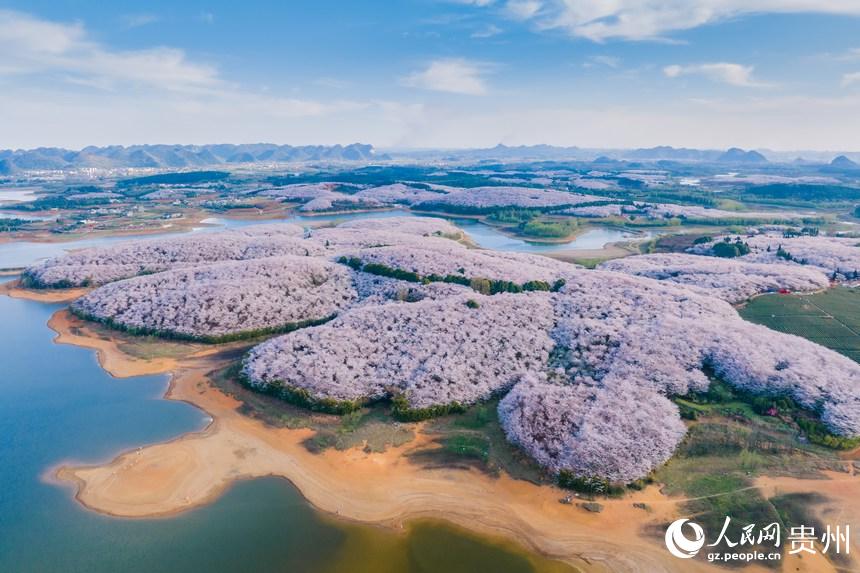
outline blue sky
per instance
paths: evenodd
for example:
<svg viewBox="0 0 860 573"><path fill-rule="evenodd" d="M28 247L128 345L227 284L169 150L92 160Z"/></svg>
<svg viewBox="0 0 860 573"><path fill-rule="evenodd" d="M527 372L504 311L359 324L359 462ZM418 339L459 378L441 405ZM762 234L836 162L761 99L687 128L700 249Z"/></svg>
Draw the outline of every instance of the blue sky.
<svg viewBox="0 0 860 573"><path fill-rule="evenodd" d="M145 143L270 142L300 144L367 142L382 147L464 147L544 143L590 147L630 147L662 144L722 148L734 145L778 149L860 150L860 0L479 0L167 2L0 1L0 147L67 146Z"/></svg>

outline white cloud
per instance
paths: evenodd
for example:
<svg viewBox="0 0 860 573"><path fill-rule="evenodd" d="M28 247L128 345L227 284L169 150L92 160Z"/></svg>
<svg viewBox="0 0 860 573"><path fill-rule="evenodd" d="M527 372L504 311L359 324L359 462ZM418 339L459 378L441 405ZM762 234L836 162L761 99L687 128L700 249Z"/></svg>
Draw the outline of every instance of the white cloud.
<svg viewBox="0 0 860 573"><path fill-rule="evenodd" d="M0 74L35 75L58 75L73 83L111 88L119 82L130 82L176 91L214 87L219 82L217 71L213 66L189 61L182 50L163 47L131 51L112 51L91 40L80 23L69 24L46 21L18 12L0 10L0 51L3 55L0 65Z"/></svg>
<svg viewBox="0 0 860 573"><path fill-rule="evenodd" d="M485 7L489 6L493 4L495 0L448 0L454 3L467 5L471 5L481 7Z"/></svg>
<svg viewBox="0 0 860 573"><path fill-rule="evenodd" d="M504 31L497 26L492 24L488 25L475 31L469 36L476 39L483 39L493 37L500 34Z"/></svg>
<svg viewBox="0 0 860 573"><path fill-rule="evenodd" d="M321 77L313 80L313 84L322 87L333 89L341 90L346 88L350 86L350 82L341 79L330 77Z"/></svg>
<svg viewBox="0 0 860 573"><path fill-rule="evenodd" d="M505 7L505 11L511 18L522 20L527 20L532 18L538 14L544 4L538 0L508 0Z"/></svg>
<svg viewBox="0 0 860 573"><path fill-rule="evenodd" d="M426 69L410 74L401 80L401 84L405 86L450 93L470 95L483 95L488 92L483 77L486 70L486 65L459 58L433 60Z"/></svg>
<svg viewBox="0 0 860 573"><path fill-rule="evenodd" d="M506 93L504 98L410 98L408 94L400 101L349 101L345 92L333 92L334 100L319 101L302 97L301 92L265 93L232 83L212 64L199 61L193 54L165 46L139 50L118 50L94 40L82 23L58 23L0 9L0 147L32 147L54 145L77 148L90 144L257 142L316 144L368 141L379 146L426 147L487 146L502 141L509 144L543 143L597 147L647 147L663 144L700 147L855 149L860 125L860 93L852 88L829 100L756 92L734 93L724 101L694 102L672 93L637 93L624 105L612 105L601 100L601 94L541 88L538 100L534 87ZM459 59L434 61L401 81L415 87L470 94L487 93L486 79L494 69L491 64ZM760 85L753 72L711 72L711 79ZM860 86L860 79L846 78L849 85ZM316 82L338 86L338 81L321 80ZM679 65L676 76L690 71ZM543 8L533 21L543 18Z"/></svg>
<svg viewBox="0 0 860 573"><path fill-rule="evenodd" d="M303 140L324 143L322 131L314 132L323 121L333 122L324 136L335 143L335 125L346 125L345 117L366 115L383 125L379 104L346 100L322 101L249 90L223 78L215 66L195 61L181 50L169 47L156 47L139 50L115 50L91 39L82 23L62 23L43 20L24 13L0 10L0 80L4 84L0 94L0 144L14 147L52 145L79 147L90 144L178 141L192 142L233 140L252 141L271 140L301 132Z"/></svg>
<svg viewBox="0 0 860 573"><path fill-rule="evenodd" d="M539 29L562 29L574 36L600 41L616 38L631 40L643 40L659 38L668 33L706 25L745 15L771 13L786 14L812 13L846 15L860 15L860 3L856 0L553 0L542 6L535 0L512 0L511 4L537 4L539 9L532 12L529 18L536 16Z"/></svg>
<svg viewBox="0 0 860 573"><path fill-rule="evenodd" d="M754 67L734 63L718 62L684 66L676 65L667 66L662 70L665 76L671 78L692 75L697 75L705 77L713 81L741 87L768 87L768 84L757 81L753 78Z"/></svg>
<svg viewBox="0 0 860 573"><path fill-rule="evenodd" d="M620 68L621 62L621 58L607 55L597 55L589 57L587 62L585 62L584 67L593 67L596 65L605 66L614 69Z"/></svg>
<svg viewBox="0 0 860 573"><path fill-rule="evenodd" d="M124 28L129 29L145 26L159 21L159 17L153 14L145 13L140 13L138 14L128 14L121 16L120 20Z"/></svg>
<svg viewBox="0 0 860 573"><path fill-rule="evenodd" d="M827 55L828 59L832 59L836 61L853 61L860 60L860 48L854 48L842 53L834 55L830 54Z"/></svg>
<svg viewBox="0 0 860 573"><path fill-rule="evenodd" d="M843 87L848 87L860 83L860 72L854 72L852 73L847 73L842 76L842 81L841 83Z"/></svg>
<svg viewBox="0 0 860 573"><path fill-rule="evenodd" d="M699 103L669 98L663 105L644 104L618 105L593 103L562 106L490 106L457 113L435 107L424 110L420 121L414 121L395 143L400 146L423 147L488 147L500 142L510 145L542 143L546 144L595 148L630 148L669 145L707 149L735 147L782 150L803 149L856 149L860 120L860 96L837 99L793 97L732 98L723 102Z"/></svg>

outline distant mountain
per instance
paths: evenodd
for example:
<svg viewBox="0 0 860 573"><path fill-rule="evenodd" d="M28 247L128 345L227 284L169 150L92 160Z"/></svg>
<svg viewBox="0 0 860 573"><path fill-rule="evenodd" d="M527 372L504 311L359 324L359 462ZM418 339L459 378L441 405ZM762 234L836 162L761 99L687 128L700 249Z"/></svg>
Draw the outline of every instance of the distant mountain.
<svg viewBox="0 0 860 573"><path fill-rule="evenodd" d="M676 148L669 146L659 146L651 148L643 148L631 150L623 154L625 158L636 160L662 160L685 161L697 161L706 162L715 161L724 153L718 150L703 150L687 148Z"/></svg>
<svg viewBox="0 0 860 573"><path fill-rule="evenodd" d="M668 161L682 163L698 162L705 163L729 163L762 164L768 163L768 158L756 151L747 151L737 148L732 148L727 151L714 149L675 148L670 146L659 146L650 148L628 149L603 149L572 147L558 147L549 145L509 146L499 144L492 148L474 149L436 149L391 151L395 157L422 160L465 161L572 161L606 163L610 161L653 163Z"/></svg>
<svg viewBox="0 0 860 573"><path fill-rule="evenodd" d="M458 158L467 157L471 159L492 160L576 160L582 158L582 151L577 147L561 147L543 144L534 145L510 146L499 144L494 147L484 149L462 150L450 154Z"/></svg>
<svg viewBox="0 0 860 573"><path fill-rule="evenodd" d="M592 161L593 164L608 165L616 165L624 162L609 157L604 155L601 155Z"/></svg>
<svg viewBox="0 0 860 573"><path fill-rule="evenodd" d="M90 147L77 151L58 148L40 148L28 150L0 150L0 174L9 174L21 171L44 170L63 170L79 168L153 168L170 169L212 166L224 164L242 164L285 162L326 161L363 161L388 159L387 155L376 155L372 145L355 143L345 146L298 146L267 144L153 145Z"/></svg>
<svg viewBox="0 0 860 573"><path fill-rule="evenodd" d="M768 163L767 158L755 150L745 151L739 148L731 148L717 158L717 161L723 163L743 163L747 164L756 163Z"/></svg>
<svg viewBox="0 0 860 573"><path fill-rule="evenodd" d="M458 149L410 149L394 151L390 151L390 155L403 159L426 160L438 160L455 162L466 161L571 161L586 161L593 157L593 151L586 150L576 147L560 147L542 144L536 145L510 146L499 144L490 148Z"/></svg>
<svg viewBox="0 0 860 573"><path fill-rule="evenodd" d="M860 169L860 164L850 159L844 155L840 155L832 160L829 165L833 168L845 170L845 169L849 170Z"/></svg>
<svg viewBox="0 0 860 573"><path fill-rule="evenodd" d="M724 152L720 150L705 150L686 148L676 148L668 146L660 146L651 148L630 150L622 153L623 157L635 160L654 161L705 162L730 163L767 163L768 159L756 151L745 151L739 148L732 148Z"/></svg>

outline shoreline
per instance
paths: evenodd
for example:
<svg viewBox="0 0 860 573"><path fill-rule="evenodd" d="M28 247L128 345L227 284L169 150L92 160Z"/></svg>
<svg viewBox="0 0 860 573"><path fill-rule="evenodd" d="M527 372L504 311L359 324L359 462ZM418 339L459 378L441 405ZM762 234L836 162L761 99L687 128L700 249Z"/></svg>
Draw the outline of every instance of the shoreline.
<svg viewBox="0 0 860 573"><path fill-rule="evenodd" d="M310 504L324 513L354 522L400 529L405 521L423 518L439 518L478 533L504 537L552 559L560 559L584 571L672 571L670 558L658 540L640 537L641 516L653 521L672 518L677 501L666 498L654 486L621 500L606 500L604 513L592 514L574 505L562 505L557 500L567 494L558 489L515 480L505 475L494 479L475 470L425 468L411 463L403 455L430 442L432 435L418 431L416 440L381 453L366 453L359 449L311 454L301 443L313 430L273 428L236 411L241 403L209 384L206 374L228 362L216 352L155 364L123 355L114 342L93 339L68 332L73 323L62 309L52 316L50 327L59 333L55 342L96 348L101 365L116 378L173 371L164 399L187 402L207 413L213 420L204 428L164 442L121 453L106 464L55 467L55 478L75 487L75 500L92 511L123 518L168 517L215 501L237 481L269 476L287 478ZM647 514L631 505L638 501L656 506L654 513ZM613 540L620 538L629 542L622 546Z"/></svg>
<svg viewBox="0 0 860 573"><path fill-rule="evenodd" d="M23 288L20 283L20 279L13 280L0 284L0 295L5 295L14 298L45 303L57 303L70 302L86 294L92 290L91 288L85 288L63 289L58 290L52 289L36 290ZM5 276L19 276L21 272L16 272Z"/></svg>
<svg viewBox="0 0 860 573"><path fill-rule="evenodd" d="M90 232L53 234L46 231L27 231L5 234L0 239L0 244L22 242L44 244L57 244L72 243L80 241L101 239L113 237L127 238L132 239L136 237L147 238L153 235L181 234L190 232L196 227L209 225L202 222L206 217L196 217L173 220L170 224L154 227L115 229L103 229Z"/></svg>
<svg viewBox="0 0 860 573"><path fill-rule="evenodd" d="M214 386L207 376L234 358L228 345L193 349L184 357L142 359L123 352L120 339L96 336L85 323L62 309L53 314L48 324L57 333L54 342L95 349L100 365L116 378L153 374L171 374L163 399L187 402L212 418L205 427L162 442L119 453L107 462L78 466L71 459L48 471L59 486L73 486L75 499L89 510L119 518L166 518L213 502L238 482L264 477L288 479L312 507L334 518L401 531L406 521L437 518L477 533L506 539L551 559L559 559L583 571L679 571L715 571L717 567L702 561L680 562L670 556L653 530L677 518L685 499L666 497L655 485L618 499L599 499L604 512L593 514L575 505L562 505L557 500L570 492L501 476L496 479L473 469L426 468L409 461L405 454L433 440L417 424L415 440L382 453L367 453L358 448L312 454L301 444L313 430L275 428L239 412L242 403ZM800 480L788 478L758 478L755 486L773 490L817 491L821 486L838 494L836 501L841 502L857 482L832 476L825 480ZM784 558L783 571L801 565L800 571L832 570ZM852 516L860 516L860 500L850 503ZM633 503L647 503L649 511L633 508Z"/></svg>

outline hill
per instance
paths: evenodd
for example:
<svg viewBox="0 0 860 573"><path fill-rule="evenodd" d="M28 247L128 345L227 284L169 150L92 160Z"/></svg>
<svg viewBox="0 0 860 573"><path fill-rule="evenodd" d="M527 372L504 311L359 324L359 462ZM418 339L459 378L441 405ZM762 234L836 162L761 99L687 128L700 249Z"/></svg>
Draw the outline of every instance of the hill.
<svg viewBox="0 0 860 573"><path fill-rule="evenodd" d="M731 148L718 157L716 161L723 163L768 163L768 160L759 152L752 150L748 151L738 148Z"/></svg>
<svg viewBox="0 0 860 573"><path fill-rule="evenodd" d="M830 167L841 169L860 169L860 164L853 161L844 155L840 155L832 160L830 163Z"/></svg>
<svg viewBox="0 0 860 573"><path fill-rule="evenodd" d="M185 168L230 164L320 161L365 161L387 159L385 155L377 156L372 145L355 143L345 146L297 146L268 144L148 145L96 147L92 146L76 151L59 148L40 148L28 150L0 150L0 173L11 173L36 170L64 170L80 168Z"/></svg>

